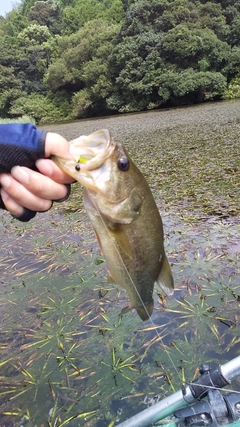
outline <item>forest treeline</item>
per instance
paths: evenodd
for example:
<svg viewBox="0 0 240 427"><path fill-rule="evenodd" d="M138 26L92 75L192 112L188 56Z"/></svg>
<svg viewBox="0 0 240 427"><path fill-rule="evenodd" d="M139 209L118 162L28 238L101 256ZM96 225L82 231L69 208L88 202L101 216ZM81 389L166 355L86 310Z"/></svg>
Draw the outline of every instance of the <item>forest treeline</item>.
<svg viewBox="0 0 240 427"><path fill-rule="evenodd" d="M0 117L5 118L16 118L23 115L33 117L37 123L66 120L124 112L130 112L176 105L182 105L210 100L232 98L240 96L240 0L191 0L22 0L14 9L4 17L0 17Z"/></svg>

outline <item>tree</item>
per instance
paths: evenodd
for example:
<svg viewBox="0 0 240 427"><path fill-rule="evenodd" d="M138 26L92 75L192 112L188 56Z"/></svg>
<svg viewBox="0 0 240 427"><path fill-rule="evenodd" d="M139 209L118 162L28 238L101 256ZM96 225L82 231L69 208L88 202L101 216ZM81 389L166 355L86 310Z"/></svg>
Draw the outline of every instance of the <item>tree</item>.
<svg viewBox="0 0 240 427"><path fill-rule="evenodd" d="M24 16L16 10L13 10L7 14L7 17L0 20L0 30L2 33L3 38L7 36L11 37L16 38L19 33L20 32L25 28L28 26L28 21L26 16Z"/></svg>
<svg viewBox="0 0 240 427"><path fill-rule="evenodd" d="M9 111L11 116L21 116L26 115L32 117L36 120L36 123L55 121L61 120L61 113L51 101L51 100L40 94L29 94L31 95L23 94L19 94L18 98L14 102Z"/></svg>
<svg viewBox="0 0 240 427"><path fill-rule="evenodd" d="M26 28L21 31L18 35L18 40L19 46L28 47L31 45L36 45L34 46L40 45L48 40L51 36L51 34L47 27L48 26L44 26L37 24L33 23Z"/></svg>
<svg viewBox="0 0 240 427"><path fill-rule="evenodd" d="M28 13L28 21L32 21L41 26L47 27L51 33L56 34L60 34L62 27L62 11L59 5L52 0L46 1L37 1L31 8Z"/></svg>
<svg viewBox="0 0 240 427"><path fill-rule="evenodd" d="M229 32L229 26L227 25L226 18L224 15L223 10L221 4L217 4L209 1L203 4L200 4L199 9L199 23L203 29L207 27L214 32L217 37L221 40L226 41L226 37L228 36Z"/></svg>
<svg viewBox="0 0 240 427"><path fill-rule="evenodd" d="M229 35L229 41L232 47L233 46L240 46L240 13L238 13L236 17L233 20L231 24Z"/></svg>
<svg viewBox="0 0 240 427"><path fill-rule="evenodd" d="M36 2L36 0L22 0L22 3L20 9L23 15L27 16L28 12L30 11L31 7L33 7Z"/></svg>
<svg viewBox="0 0 240 427"><path fill-rule="evenodd" d="M165 32L179 24L185 22L189 24L198 22L199 12L197 7L193 2L186 0L138 0L137 2L133 3L127 11L120 33L121 38L127 36L132 36L137 35L145 31Z"/></svg>
<svg viewBox="0 0 240 427"><path fill-rule="evenodd" d="M45 82L49 90L55 92L59 90L67 90L73 97L73 106L75 117L87 116L85 114L103 113L106 109L105 97L111 92L111 81L109 75L109 54L113 47L113 42L119 30L118 26L108 25L104 20L96 20L86 23L77 33L70 36L66 36L59 39L59 52L60 58L51 64L45 76Z"/></svg>
<svg viewBox="0 0 240 427"><path fill-rule="evenodd" d="M64 8L63 13L63 34L67 34L69 35L76 32L88 22L97 19L102 19L107 22L115 24L119 23L123 20L124 16L124 11L123 6L120 0L105 0L101 1L95 0L76 0L76 4Z"/></svg>
<svg viewBox="0 0 240 427"><path fill-rule="evenodd" d="M220 40L213 31L207 28L203 29L189 27L184 24L180 24L166 33L163 38L161 47L162 55L166 60L177 65L182 68L186 68L191 67L197 69L199 62L205 59L209 65L209 70L220 71L221 67L224 66L229 56L231 50L227 43Z"/></svg>
<svg viewBox="0 0 240 427"><path fill-rule="evenodd" d="M12 104L22 93L22 84L19 79L15 77L13 68L11 67L0 65L0 111L2 117L7 117L9 109Z"/></svg>
<svg viewBox="0 0 240 427"><path fill-rule="evenodd" d="M25 89L29 94L33 92L45 92L45 87L43 83L43 78L49 64L50 58L50 41L52 37L50 32L47 27L36 24L31 24L21 32L19 34L17 38L17 62L15 65L15 69L23 83Z"/></svg>
<svg viewBox="0 0 240 427"><path fill-rule="evenodd" d="M206 71L208 72L197 71L189 68L181 72L171 72L162 73L159 77L159 88L158 93L163 100L170 100L175 101L182 97L185 104L188 98L192 102L202 102L208 100L212 100L217 97L221 97L224 93L227 87L227 82L225 77L220 73Z"/></svg>
<svg viewBox="0 0 240 427"><path fill-rule="evenodd" d="M226 88L228 71L231 67L229 62L233 58L231 48L224 39L230 34L225 18L222 14L222 6L211 2L190 2L186 0L139 0L130 7L126 14L125 20L121 28L119 38L111 56L111 64L114 92L107 99L108 107L120 111L133 111L156 107L165 102L179 103L196 102L221 97Z"/></svg>
<svg viewBox="0 0 240 427"><path fill-rule="evenodd" d="M240 59L240 0L53 0L21 0L21 4L4 18L0 18L0 79L3 85L0 95L0 107L2 115L28 113L34 111L38 121L59 116L59 118L75 118L108 113L109 109L117 111L134 111L158 107L163 104L172 105L203 101L238 94ZM229 83L229 92L225 89Z"/></svg>
<svg viewBox="0 0 240 427"><path fill-rule="evenodd" d="M107 100L109 108L116 109L123 111L135 111L147 108L151 105L159 105L158 87L158 83L157 79L159 74L159 70L164 66L160 53L162 38L161 34L156 34L152 31L147 31L136 36L126 38L114 48L111 58L110 67L117 75L113 84L115 91Z"/></svg>

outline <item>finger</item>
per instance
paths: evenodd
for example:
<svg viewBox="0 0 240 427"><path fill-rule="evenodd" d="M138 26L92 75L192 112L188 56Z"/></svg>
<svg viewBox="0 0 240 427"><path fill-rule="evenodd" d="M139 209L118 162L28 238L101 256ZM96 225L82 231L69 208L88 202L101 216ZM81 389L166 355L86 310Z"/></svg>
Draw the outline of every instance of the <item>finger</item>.
<svg viewBox="0 0 240 427"><path fill-rule="evenodd" d="M30 191L23 185L15 179L9 174L0 174L0 181L1 185L8 195L13 202L15 202L15 210L17 205L27 208L33 211L41 211L43 212L49 210L52 205L52 201L34 194ZM11 210L10 211L12 214L13 204L10 207L10 201L7 203ZM66 194L66 188L65 191ZM31 188L31 183L30 186ZM56 184L59 185L61 184ZM9 211L8 207L7 208Z"/></svg>
<svg viewBox="0 0 240 427"><path fill-rule="evenodd" d="M53 180L59 183L63 183L65 184L74 182L74 179L68 175L59 168L56 163L49 159L40 159L36 161L36 163L37 169L44 175L49 177Z"/></svg>
<svg viewBox="0 0 240 427"><path fill-rule="evenodd" d="M24 208L15 202L3 188L1 188L0 194L1 192L1 197L6 208L13 216L20 217L23 213L24 212Z"/></svg>
<svg viewBox="0 0 240 427"><path fill-rule="evenodd" d="M44 199L51 200L61 199L65 197L67 193L67 189L65 185L57 183L50 178L39 173L40 172L33 171L24 167L16 166L11 169L11 175L27 189L31 193L36 196Z"/></svg>
<svg viewBox="0 0 240 427"><path fill-rule="evenodd" d="M15 203L13 199L10 198L7 192L3 189L1 189L0 194L2 201L3 201L6 208L12 216L22 222L26 222L30 220L35 217L36 213L36 212L22 207Z"/></svg>
<svg viewBox="0 0 240 427"><path fill-rule="evenodd" d="M54 155L67 159L71 159L72 157L69 152L70 146L69 142L64 138L60 135L55 133L49 132L48 131L46 136L45 143L45 156L47 157L51 157L49 156Z"/></svg>

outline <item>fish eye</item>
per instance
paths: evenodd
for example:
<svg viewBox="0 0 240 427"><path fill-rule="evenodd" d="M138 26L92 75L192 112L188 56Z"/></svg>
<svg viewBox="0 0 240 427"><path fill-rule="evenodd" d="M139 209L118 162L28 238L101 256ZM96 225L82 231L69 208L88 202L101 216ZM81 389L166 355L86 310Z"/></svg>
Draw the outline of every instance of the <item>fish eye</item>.
<svg viewBox="0 0 240 427"><path fill-rule="evenodd" d="M81 171L79 170L81 169L79 164L78 163L75 167L76 172L77 171Z"/></svg>
<svg viewBox="0 0 240 427"><path fill-rule="evenodd" d="M128 171L130 166L130 163L128 158L126 157L124 157L119 159L117 164L119 169L120 170L124 172Z"/></svg>

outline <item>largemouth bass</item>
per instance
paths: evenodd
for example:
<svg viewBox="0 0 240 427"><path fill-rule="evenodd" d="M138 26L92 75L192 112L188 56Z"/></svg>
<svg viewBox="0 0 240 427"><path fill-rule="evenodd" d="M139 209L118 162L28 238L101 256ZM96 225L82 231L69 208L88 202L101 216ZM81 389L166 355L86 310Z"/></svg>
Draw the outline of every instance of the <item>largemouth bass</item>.
<svg viewBox="0 0 240 427"><path fill-rule="evenodd" d="M74 156L73 160L66 160L56 157L54 159L58 166L84 186L84 204L93 227L101 250L105 258L111 279L127 291L130 301L129 307L123 309L122 314L134 308L142 320L146 320L151 316L154 305L152 296L155 280L167 295L173 294L173 280L170 267L164 249L164 241L162 221L158 210L149 187L143 175L135 165L121 144L113 140L108 130L100 130L88 136L82 136L71 142L71 151Z"/></svg>

